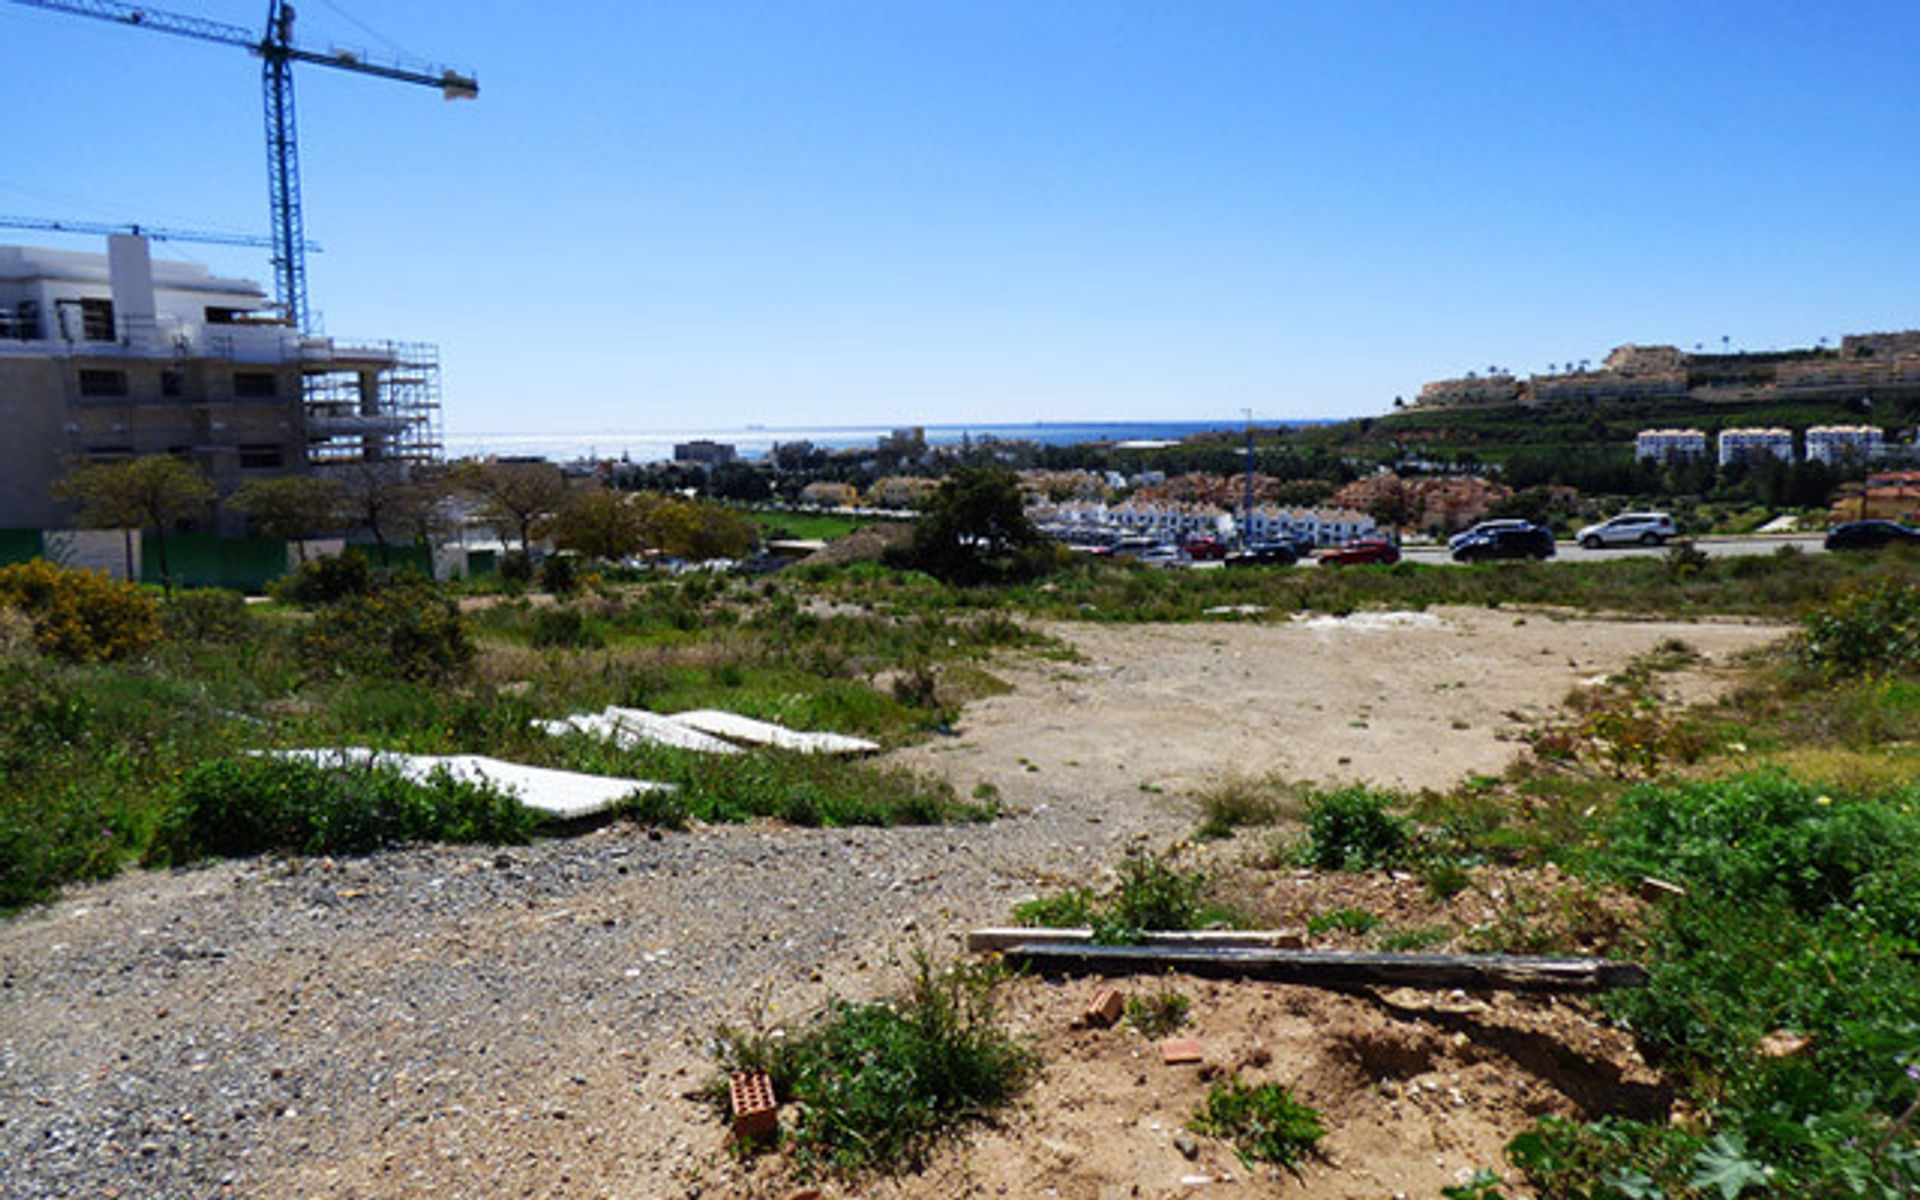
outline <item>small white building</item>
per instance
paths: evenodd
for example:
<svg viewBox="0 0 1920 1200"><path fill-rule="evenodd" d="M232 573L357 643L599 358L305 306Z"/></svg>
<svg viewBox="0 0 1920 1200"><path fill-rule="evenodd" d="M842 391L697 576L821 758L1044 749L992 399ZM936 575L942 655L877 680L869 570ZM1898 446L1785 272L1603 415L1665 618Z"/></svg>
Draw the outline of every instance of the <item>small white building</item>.
<svg viewBox="0 0 1920 1200"><path fill-rule="evenodd" d="M1805 453L1808 461L1836 465L1848 462L1865 463L1881 456L1884 450L1882 429L1870 426L1836 426L1813 426L1805 432Z"/></svg>
<svg viewBox="0 0 1920 1200"><path fill-rule="evenodd" d="M1743 428L1722 430L1718 436L1718 464L1724 467L1735 463L1755 461L1764 456L1791 463L1795 457L1793 434L1787 429L1775 427L1771 428Z"/></svg>
<svg viewBox="0 0 1920 1200"><path fill-rule="evenodd" d="M1707 454L1707 435L1698 429L1650 429L1640 431L1636 438L1636 458L1640 460L1653 460L1661 462L1696 461L1704 459Z"/></svg>

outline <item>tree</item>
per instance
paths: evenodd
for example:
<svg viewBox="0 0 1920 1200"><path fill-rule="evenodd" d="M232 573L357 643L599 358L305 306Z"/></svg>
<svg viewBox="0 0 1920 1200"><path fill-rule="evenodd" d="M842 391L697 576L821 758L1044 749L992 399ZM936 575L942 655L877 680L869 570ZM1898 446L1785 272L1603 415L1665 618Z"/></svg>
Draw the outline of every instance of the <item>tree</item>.
<svg viewBox="0 0 1920 1200"><path fill-rule="evenodd" d="M632 494L603 488L596 488L575 494L554 517L550 532L556 548L577 552L591 559L616 562L631 556L647 543L646 515Z"/></svg>
<svg viewBox="0 0 1920 1200"><path fill-rule="evenodd" d="M352 464L342 473L342 515L350 525L366 531L375 541L382 567L390 563L390 542L429 542L439 527L439 508L446 491L436 480L422 476L402 463L375 461Z"/></svg>
<svg viewBox="0 0 1920 1200"><path fill-rule="evenodd" d="M338 480L319 476L292 476L275 479L252 481L239 488L227 503L230 507L246 516L254 529L266 537L294 541L299 562L307 561L306 540L316 533L337 527L341 523L345 488Z"/></svg>
<svg viewBox="0 0 1920 1200"><path fill-rule="evenodd" d="M721 557L740 557L752 548L754 538L753 525L745 516L734 510L715 504L684 500L655 493L638 497L647 542L668 554L697 561Z"/></svg>
<svg viewBox="0 0 1920 1200"><path fill-rule="evenodd" d="M546 462L502 462L495 460L470 460L457 464L449 475L453 485L480 503L483 518L506 540L517 534L523 554L531 555L531 542L567 503L568 486L558 467Z"/></svg>
<svg viewBox="0 0 1920 1200"><path fill-rule="evenodd" d="M53 484L53 497L78 505L80 523L91 528L152 529L163 590L172 591L166 548L166 530L179 521L203 513L215 498L214 486L195 465L169 455L154 455L121 461L77 466L66 478ZM129 580L135 575L130 540L127 549L127 569Z"/></svg>
<svg viewBox="0 0 1920 1200"><path fill-rule="evenodd" d="M1010 472L996 468L959 468L942 481L916 525L907 558L909 564L945 580L962 583L1015 578L1041 573L1045 565L1042 555L1032 552L1043 549L1044 538L1026 516L1018 482Z"/></svg>

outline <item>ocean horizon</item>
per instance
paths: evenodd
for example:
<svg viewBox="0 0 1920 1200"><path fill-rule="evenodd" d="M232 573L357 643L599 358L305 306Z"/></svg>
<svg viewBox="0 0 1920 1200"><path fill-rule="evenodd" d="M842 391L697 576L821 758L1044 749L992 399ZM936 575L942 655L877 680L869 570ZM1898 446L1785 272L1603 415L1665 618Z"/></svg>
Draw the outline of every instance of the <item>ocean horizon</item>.
<svg viewBox="0 0 1920 1200"><path fill-rule="evenodd" d="M879 439L909 425L788 426L745 425L736 427L638 431L606 431L562 434L494 431L448 433L445 438L447 457L536 456L555 461L618 459L641 463L671 460L674 445L703 439L733 445L743 459L763 459L776 443L807 441L822 449L841 450L877 445ZM1179 440L1196 434L1243 431L1244 420L1211 421L1124 421L1000 423L923 425L928 445L955 445L969 439L1020 440L1055 446L1112 441ZM1333 422L1329 420L1255 420L1256 428L1296 428Z"/></svg>

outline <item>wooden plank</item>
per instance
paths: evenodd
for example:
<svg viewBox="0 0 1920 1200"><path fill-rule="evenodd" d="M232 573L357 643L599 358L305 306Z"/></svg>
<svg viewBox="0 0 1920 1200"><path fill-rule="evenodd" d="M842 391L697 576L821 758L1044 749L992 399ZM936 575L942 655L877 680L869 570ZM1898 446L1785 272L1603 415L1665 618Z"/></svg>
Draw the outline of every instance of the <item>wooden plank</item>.
<svg viewBox="0 0 1920 1200"><path fill-rule="evenodd" d="M1149 946L1179 946L1299 949L1304 945L1303 935L1296 931L1266 930L1207 930L1154 932L1145 933L1141 944ZM1043 928L1031 927L989 927L970 931L965 942L970 953L1000 952L1019 945L1072 944L1091 944L1093 931L1086 927Z"/></svg>
<svg viewBox="0 0 1920 1200"><path fill-rule="evenodd" d="M1645 986L1648 974L1635 963L1583 958L1381 953L1167 945L1105 946L1084 942L1032 942L1008 947L1004 953L1007 960L1046 972L1116 976L1174 971L1210 978L1251 980L1335 988L1363 986L1571 993Z"/></svg>

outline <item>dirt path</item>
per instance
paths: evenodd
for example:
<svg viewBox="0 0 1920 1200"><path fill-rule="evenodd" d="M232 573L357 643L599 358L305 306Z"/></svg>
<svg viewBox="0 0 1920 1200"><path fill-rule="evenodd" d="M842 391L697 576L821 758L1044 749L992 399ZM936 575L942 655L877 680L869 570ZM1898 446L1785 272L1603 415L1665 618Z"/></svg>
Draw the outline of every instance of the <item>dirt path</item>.
<svg viewBox="0 0 1920 1200"><path fill-rule="evenodd" d="M1005 914L1014 901L1059 881L1095 878L1137 834L1164 841L1194 826L1178 790L1229 769L1422 786L1498 769L1515 748L1502 733L1588 678L1677 635L1716 663L1778 631L1733 625L1602 624L1452 611L1413 621L1356 620L1337 626L1070 627L1085 662L1013 668L1014 693L970 708L957 736L899 756L951 772L961 790L992 781L1017 814L985 827L894 831L722 828L657 839L624 826L505 853L432 846L343 863L246 861L175 873L133 873L0 925L0 1178L5 1196L636 1197L752 1194L774 1184L744 1178L719 1150L720 1128L685 1095L707 1067L704 1044L717 1021L743 1019L760 993L781 1021L834 995L867 996L896 984L888 958ZM1037 1093L1050 1106L887 1194L1104 1196L1129 1178L1178 1181L1160 1134L1187 1095L1141 1084L1141 1103L1059 1104L1101 1077L1072 1075L1107 1051L1065 1050ZM1515 1108L1455 1121L1443 1091L1406 1136L1447 1144L1430 1171L1449 1170L1498 1135ZM1251 1022L1220 1001L1204 1029L1252 1056ZM1366 1174L1327 1169L1303 1195L1382 1195ZM1041 1032L1061 1011L1045 990L1019 999L1021 1018ZM1128 1158L1147 1143L1098 1133L1121 1120L1154 1133L1151 1171ZM1311 1034L1311 1001L1274 994L1262 1003ZM1342 1009L1354 1022L1401 1020Z"/></svg>

